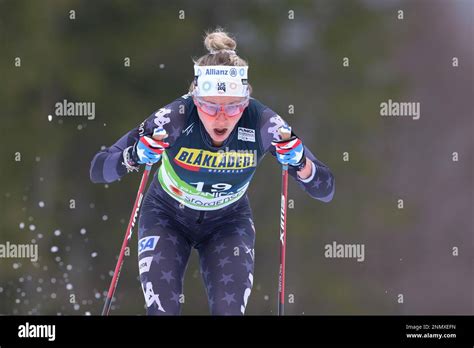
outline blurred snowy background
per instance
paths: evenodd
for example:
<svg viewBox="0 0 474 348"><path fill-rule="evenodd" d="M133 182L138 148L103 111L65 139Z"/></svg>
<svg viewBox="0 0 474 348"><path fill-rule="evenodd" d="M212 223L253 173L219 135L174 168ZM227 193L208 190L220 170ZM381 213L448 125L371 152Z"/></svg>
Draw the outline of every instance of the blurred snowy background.
<svg viewBox="0 0 474 348"><path fill-rule="evenodd" d="M474 2L467 0L364 1L360 0L270 1L4 1L0 1L0 118L2 134L0 182L0 244L38 244L38 262L25 258L0 258L0 314L100 314L141 176L137 172L109 185L93 185L89 180L89 163L100 148L109 145L156 110L186 92L193 73L191 58L204 55L203 32L221 25L236 37L238 53L250 62L249 76L255 97L284 117L322 161L334 171L337 185L335 198L329 205L313 200L291 182L288 193L295 204L288 216L287 294L293 296L286 308L288 314L473 314L473 34ZM268 157L260 167L249 189L257 229L255 283L247 308L247 314L276 314L277 293L280 169L275 159ZM136 231L122 271L111 314L144 314L144 300L138 279ZM208 314L208 308L195 252L185 277L183 314ZM380 104L388 99L421 103L421 119L380 117ZM324 245L334 242L365 245L365 261L325 258ZM55 116L55 104L64 100L95 102L95 118Z"/></svg>

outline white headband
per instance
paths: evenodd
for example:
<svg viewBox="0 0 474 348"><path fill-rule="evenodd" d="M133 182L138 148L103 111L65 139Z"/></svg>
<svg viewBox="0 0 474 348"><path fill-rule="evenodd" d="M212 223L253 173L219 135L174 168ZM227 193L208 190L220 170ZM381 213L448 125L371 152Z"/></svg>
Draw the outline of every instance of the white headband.
<svg viewBox="0 0 474 348"><path fill-rule="evenodd" d="M197 96L223 96L248 97L248 87L247 78L248 66L229 66L225 65L213 66L202 66L194 65L195 85L195 92Z"/></svg>

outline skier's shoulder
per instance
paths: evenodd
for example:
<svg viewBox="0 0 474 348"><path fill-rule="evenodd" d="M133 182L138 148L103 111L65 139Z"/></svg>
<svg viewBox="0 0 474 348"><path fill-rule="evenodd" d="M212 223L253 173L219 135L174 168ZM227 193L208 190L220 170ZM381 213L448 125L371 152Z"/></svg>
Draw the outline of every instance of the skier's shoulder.
<svg viewBox="0 0 474 348"><path fill-rule="evenodd" d="M187 118L186 116L192 108L192 98L187 94L186 94L179 97L167 104L156 109L139 125L139 135L151 134L156 127L163 127L168 133L168 134L176 136L185 123Z"/></svg>
<svg viewBox="0 0 474 348"><path fill-rule="evenodd" d="M253 97L250 97L249 102L248 108L249 112L252 116L257 115L255 116L259 116L263 113L262 112L268 107L265 105L259 100Z"/></svg>
<svg viewBox="0 0 474 348"><path fill-rule="evenodd" d="M253 118L257 121L257 123L261 125L265 124L268 119L275 116L278 116L276 112L256 98L251 97L249 101L249 105L248 108L249 112L249 116Z"/></svg>
<svg viewBox="0 0 474 348"><path fill-rule="evenodd" d="M171 102L157 109L151 114L149 118L154 120L154 122L158 125L169 122L173 119L180 119L180 120L192 110L193 104L192 97L188 94L184 94Z"/></svg>
<svg viewBox="0 0 474 348"><path fill-rule="evenodd" d="M153 112L152 116L158 116L162 114L168 115L171 114L171 115L178 114L183 115L192 108L193 103L191 95L187 93L175 99L169 103L157 109Z"/></svg>
<svg viewBox="0 0 474 348"><path fill-rule="evenodd" d="M253 119L254 121L255 128L259 130L258 132L261 143L262 152L266 152L270 149L271 141L279 139L278 132L277 130L282 126L287 124L279 114L275 111L255 98L251 98L249 104L249 118Z"/></svg>

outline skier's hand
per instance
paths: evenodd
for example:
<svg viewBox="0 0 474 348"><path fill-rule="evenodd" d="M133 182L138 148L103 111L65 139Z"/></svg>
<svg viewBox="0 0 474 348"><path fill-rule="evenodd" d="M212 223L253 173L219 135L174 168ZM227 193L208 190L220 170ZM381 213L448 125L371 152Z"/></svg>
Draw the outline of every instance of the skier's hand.
<svg viewBox="0 0 474 348"><path fill-rule="evenodd" d="M166 131L162 128L158 128L154 130L152 137L144 136L140 137L133 147L131 151L131 157L132 161L138 164L153 164L159 161L164 150L169 147L169 143L162 141L167 136Z"/></svg>
<svg viewBox="0 0 474 348"><path fill-rule="evenodd" d="M291 128L288 126L283 126L279 130L283 140L275 141L271 143L275 147L276 153L277 158L280 163L289 165L297 168L298 169L304 167L306 160L304 153L304 147L302 142L299 138L295 136L291 136Z"/></svg>

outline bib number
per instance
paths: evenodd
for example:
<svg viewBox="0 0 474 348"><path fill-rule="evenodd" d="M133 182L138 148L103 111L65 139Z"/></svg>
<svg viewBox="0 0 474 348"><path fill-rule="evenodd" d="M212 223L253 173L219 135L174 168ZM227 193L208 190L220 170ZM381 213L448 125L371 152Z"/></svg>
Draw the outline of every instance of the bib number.
<svg viewBox="0 0 474 348"><path fill-rule="evenodd" d="M220 192L230 190L228 189L232 188L232 185L225 183L218 183L211 185L211 188L210 192ZM205 182L198 182L196 183L189 183L192 185L196 185L196 189L201 192L203 191L204 183Z"/></svg>

